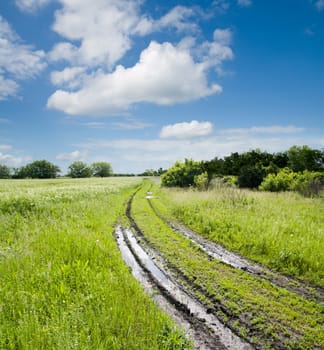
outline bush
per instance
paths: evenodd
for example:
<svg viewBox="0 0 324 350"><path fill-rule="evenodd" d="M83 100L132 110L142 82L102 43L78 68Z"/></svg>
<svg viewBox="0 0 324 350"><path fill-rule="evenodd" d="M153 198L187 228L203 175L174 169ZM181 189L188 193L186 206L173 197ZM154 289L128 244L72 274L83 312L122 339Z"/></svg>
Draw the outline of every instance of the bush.
<svg viewBox="0 0 324 350"><path fill-rule="evenodd" d="M265 191L277 192L282 191L286 191L291 190L292 183L293 183L297 175L297 174L293 172L288 168L285 168L281 170L276 174L268 174L262 182L259 187L260 190Z"/></svg>
<svg viewBox="0 0 324 350"><path fill-rule="evenodd" d="M208 177L208 173L206 171L200 174L201 175L196 175L194 178L194 184L197 189L202 191L203 190L207 190L209 181Z"/></svg>
<svg viewBox="0 0 324 350"><path fill-rule="evenodd" d="M323 190L324 184L324 173L318 172L313 172L305 171L301 174L298 174L291 186L291 189L298 192L307 197L311 197L314 196L319 195L322 190Z"/></svg>
<svg viewBox="0 0 324 350"><path fill-rule="evenodd" d="M202 162L194 161L191 159L185 159L185 162L177 162L161 176L161 182L162 186L171 187L187 187L195 185L195 177L202 174L204 171Z"/></svg>

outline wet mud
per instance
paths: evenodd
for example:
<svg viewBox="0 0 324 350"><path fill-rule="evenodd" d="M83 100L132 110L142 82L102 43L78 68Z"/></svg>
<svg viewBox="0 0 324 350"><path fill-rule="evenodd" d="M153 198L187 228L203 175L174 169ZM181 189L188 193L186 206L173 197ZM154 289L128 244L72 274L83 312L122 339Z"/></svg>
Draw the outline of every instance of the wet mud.
<svg viewBox="0 0 324 350"><path fill-rule="evenodd" d="M147 253L140 244L138 239L131 230L117 226L115 232L117 242L123 258L125 262L131 270L134 277L140 282L144 289L158 304L167 313L184 329L189 338L193 340L195 347L202 350L227 349L231 349L244 350L253 349L252 345L244 341L236 335L228 328L222 324L213 313L188 293L175 281L170 273L164 269L163 264L158 257Z"/></svg>

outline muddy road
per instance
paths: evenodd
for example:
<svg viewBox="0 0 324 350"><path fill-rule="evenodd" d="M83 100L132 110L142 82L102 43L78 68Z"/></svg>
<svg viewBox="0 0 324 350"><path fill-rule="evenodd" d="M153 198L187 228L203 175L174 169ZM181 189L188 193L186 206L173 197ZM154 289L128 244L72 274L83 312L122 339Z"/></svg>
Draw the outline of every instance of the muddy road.
<svg viewBox="0 0 324 350"><path fill-rule="evenodd" d="M268 318L263 310L263 303L260 308L253 306L251 310L242 308L243 312L235 313L235 304L228 303L227 291L215 288L216 293L225 293L219 299L209 287L188 276L185 270L165 257L161 252L165 250L165 246L156 247L148 237L148 232L165 232L147 228L142 220L154 219L159 222L163 222L163 230L170 230L187 242L194 251L200 251L200 256L205 256L204 261L216 261L224 267L220 270L241 276L249 275L251 279L260 281L259 291L252 290L258 300L258 293L275 293L269 298L274 298L273 305L277 305L276 296L278 292L281 298L288 297L287 302L291 302L288 296L291 292L307 302L323 305L324 295L322 288L314 288L296 280L272 271L241 256L227 250L213 242L206 239L176 221L163 217L154 206L154 195L146 192L146 200L140 188L127 203L126 214L130 228L116 227L116 239L124 260L131 270L134 277L140 282L144 289L167 314L177 322L194 344L196 348L204 350L221 349L287 349L288 344L297 344L293 349L324 349L317 346L305 347L300 342L304 337L299 333L299 329L285 325L282 332L280 321L269 328L277 329L276 333L269 334L264 332L255 321ZM324 318L320 316L316 321L317 333ZM181 252L181 247L174 246L172 252ZM139 216L138 211L141 206L145 207L143 214ZM146 228L144 233L141 228L144 224ZM262 315L256 314L257 310L261 310ZM139 198L143 198L139 208ZM239 299L237 306L243 305ZM321 344L315 340L312 344ZM272 323L271 315L268 322ZM192 260L191 256L188 261Z"/></svg>

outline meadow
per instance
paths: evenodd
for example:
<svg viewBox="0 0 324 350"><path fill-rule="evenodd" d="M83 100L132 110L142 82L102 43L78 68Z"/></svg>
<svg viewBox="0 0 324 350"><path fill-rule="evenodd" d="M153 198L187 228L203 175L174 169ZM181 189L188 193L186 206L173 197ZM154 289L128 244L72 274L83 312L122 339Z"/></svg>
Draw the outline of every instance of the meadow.
<svg viewBox="0 0 324 350"><path fill-rule="evenodd" d="M246 207L253 204L257 208L258 201L254 193L244 194L240 193L226 194L226 207L215 204L218 192L204 193L171 189L161 189L147 181L135 195L132 202L131 214L149 246L154 247L163 257L167 265L173 270L175 275L182 280L182 284L236 333L261 349L320 349L324 347L323 322L323 306L321 302L312 301L263 279L241 270L233 268L209 257L186 237L173 230L161 217L156 215L149 202L145 197L147 192L153 192L153 198L150 200L155 210L172 220L175 215L193 228L210 238L217 239L203 231L204 225L215 217L222 226L220 230L230 243L234 236L237 227L227 218L226 222L218 218L219 211L231 216L235 207L245 208L246 218L249 212ZM278 216L271 220L283 220L282 225L286 224L288 219L281 213L282 207L277 209ZM323 250L316 248L318 241L313 241L312 246L319 260ZM290 200L305 203L303 199L287 196L288 204ZM290 241L280 242L287 249L291 249ZM314 283L322 280L313 271ZM249 243L248 238L241 235L242 244ZM266 235L272 232L262 232L261 241L266 239ZM273 203L266 201L263 205L273 206L279 203ZM259 223L253 224L253 218L249 218L252 229ZM323 267L318 267L317 272L320 277ZM318 217L317 226L321 224L322 217ZM258 215L267 209L262 206ZM314 211L313 215L319 215L319 211ZM284 202L284 197L279 197L280 201ZM297 277L306 277L299 273ZM233 227L231 231L225 229ZM243 231L239 229L237 235ZM301 227L298 232L303 232ZM187 215L179 216L183 213Z"/></svg>
<svg viewBox="0 0 324 350"><path fill-rule="evenodd" d="M0 180L0 349L67 349L191 349L190 345L181 332L169 318L154 304L131 274L122 259L113 234L115 225L124 209L125 202L142 180L135 178L109 178L107 179L88 179L22 180Z"/></svg>
<svg viewBox="0 0 324 350"><path fill-rule="evenodd" d="M275 193L244 190L226 187L220 185L209 191L201 191L173 189L156 189L156 193L159 197L160 210L170 217L176 218L205 237L220 244L229 249L280 272L293 276L324 288L324 197L306 198L296 193L290 192Z"/></svg>

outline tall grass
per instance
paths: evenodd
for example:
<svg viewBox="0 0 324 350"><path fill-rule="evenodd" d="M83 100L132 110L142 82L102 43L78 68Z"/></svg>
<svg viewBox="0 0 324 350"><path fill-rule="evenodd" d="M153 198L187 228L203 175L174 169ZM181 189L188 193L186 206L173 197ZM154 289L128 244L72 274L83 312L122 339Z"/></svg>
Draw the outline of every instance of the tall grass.
<svg viewBox="0 0 324 350"><path fill-rule="evenodd" d="M324 335L322 331L324 318L323 305L314 301L310 301L299 295L274 285L270 282L241 270L230 267L210 257L183 235L172 229L154 213L146 198L146 192L151 191L157 196L151 200L154 206L161 212L163 204L170 201L183 200L182 196L187 195L181 191L177 192L173 190L158 193L158 189L147 182L134 196L131 213L149 244L155 247L169 264L177 269L175 274L182 277L185 285L223 321L243 337L263 349L322 349L324 345ZM207 205L203 209L208 210ZM196 214L192 210L192 216ZM190 198L195 198L194 194Z"/></svg>
<svg viewBox="0 0 324 350"><path fill-rule="evenodd" d="M29 181L0 181L0 349L137 349L184 349L189 347L188 343L174 325L154 304L143 291L123 262L113 236L113 229L118 217L123 211L125 201L138 183L137 179L113 179Z"/></svg>
<svg viewBox="0 0 324 350"><path fill-rule="evenodd" d="M189 226L209 239L222 244L226 247L263 264L280 271L310 281L324 288L324 202L323 198L314 199L306 198L294 193L264 193L241 190L219 186L213 190L204 192L164 189L159 195L170 214L175 216Z"/></svg>

